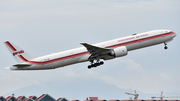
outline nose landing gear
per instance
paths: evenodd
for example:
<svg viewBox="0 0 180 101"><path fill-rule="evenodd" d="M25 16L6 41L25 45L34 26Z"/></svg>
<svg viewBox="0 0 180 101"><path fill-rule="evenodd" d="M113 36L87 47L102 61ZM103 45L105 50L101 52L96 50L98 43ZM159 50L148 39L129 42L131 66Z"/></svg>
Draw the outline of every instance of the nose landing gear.
<svg viewBox="0 0 180 101"><path fill-rule="evenodd" d="M169 48L165 45L168 45L164 42L165 47L164 48L164 49L168 49Z"/></svg>

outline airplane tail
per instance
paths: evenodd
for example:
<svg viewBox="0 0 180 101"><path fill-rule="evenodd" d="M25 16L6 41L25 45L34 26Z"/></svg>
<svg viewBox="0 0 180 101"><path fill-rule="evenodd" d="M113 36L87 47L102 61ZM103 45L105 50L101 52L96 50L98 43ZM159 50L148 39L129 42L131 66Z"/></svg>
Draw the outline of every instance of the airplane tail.
<svg viewBox="0 0 180 101"><path fill-rule="evenodd" d="M26 61L31 60L35 58L35 57L25 51L19 47L12 43L8 41L6 41L5 44L8 49L18 63L28 62Z"/></svg>

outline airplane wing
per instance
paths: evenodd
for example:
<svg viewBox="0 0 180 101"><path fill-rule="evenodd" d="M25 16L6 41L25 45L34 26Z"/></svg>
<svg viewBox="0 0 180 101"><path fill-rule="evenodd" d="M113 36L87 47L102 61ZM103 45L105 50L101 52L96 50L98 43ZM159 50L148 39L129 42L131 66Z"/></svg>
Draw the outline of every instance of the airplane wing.
<svg viewBox="0 0 180 101"><path fill-rule="evenodd" d="M91 56L89 58L90 60L97 59L97 60L100 59L105 55L106 55L112 51L112 49L108 49L100 47L95 46L85 43L80 43L84 46L84 48L85 46L88 51L89 53L90 51Z"/></svg>

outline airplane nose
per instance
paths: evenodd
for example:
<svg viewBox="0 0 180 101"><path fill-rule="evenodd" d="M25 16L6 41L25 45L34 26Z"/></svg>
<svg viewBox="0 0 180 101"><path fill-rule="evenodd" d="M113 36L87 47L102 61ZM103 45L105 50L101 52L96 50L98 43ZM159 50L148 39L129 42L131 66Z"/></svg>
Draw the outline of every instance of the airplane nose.
<svg viewBox="0 0 180 101"><path fill-rule="evenodd" d="M170 32L172 36L172 38L176 37L176 33L172 31Z"/></svg>

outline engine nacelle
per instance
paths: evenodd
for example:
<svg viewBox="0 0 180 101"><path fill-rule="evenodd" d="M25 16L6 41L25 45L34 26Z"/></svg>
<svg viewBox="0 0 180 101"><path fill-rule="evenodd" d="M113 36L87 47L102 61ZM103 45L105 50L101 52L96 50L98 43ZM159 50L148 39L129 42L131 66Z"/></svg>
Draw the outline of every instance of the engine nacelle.
<svg viewBox="0 0 180 101"><path fill-rule="evenodd" d="M110 55L116 57L121 57L127 55L128 52L126 46L122 46L120 47L115 48L111 51Z"/></svg>

